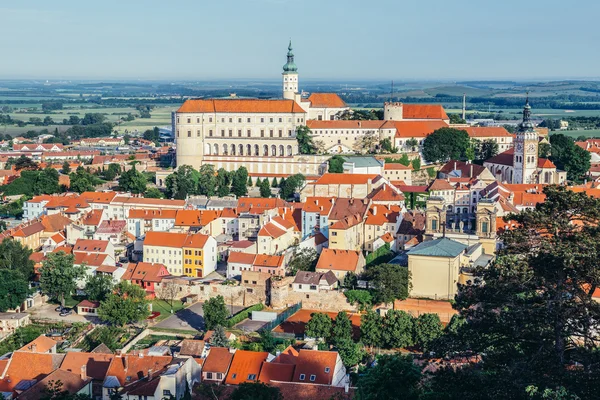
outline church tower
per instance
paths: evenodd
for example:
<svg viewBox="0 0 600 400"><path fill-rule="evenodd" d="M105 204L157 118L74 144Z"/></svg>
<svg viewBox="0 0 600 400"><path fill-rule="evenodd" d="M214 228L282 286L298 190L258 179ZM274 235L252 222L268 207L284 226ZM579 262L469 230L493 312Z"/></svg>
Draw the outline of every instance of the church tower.
<svg viewBox="0 0 600 400"><path fill-rule="evenodd" d="M538 147L539 143L538 136L531 121L531 108L527 97L526 103L523 110L523 120L519 125L514 139L513 174L512 183L519 184L535 183L535 176L538 164Z"/></svg>
<svg viewBox="0 0 600 400"><path fill-rule="evenodd" d="M290 40L288 48L287 59L287 63L283 67L283 71L282 75L283 79L283 98L293 100L295 99L295 94L298 93L298 76L297 67L294 61L294 55L292 51L292 45Z"/></svg>

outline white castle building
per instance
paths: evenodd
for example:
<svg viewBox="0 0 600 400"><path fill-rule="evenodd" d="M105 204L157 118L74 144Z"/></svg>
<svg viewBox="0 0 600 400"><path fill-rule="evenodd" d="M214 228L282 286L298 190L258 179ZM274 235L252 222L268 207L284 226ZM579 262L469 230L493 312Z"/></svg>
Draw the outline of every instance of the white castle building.
<svg viewBox="0 0 600 400"><path fill-rule="evenodd" d="M359 139L367 135L375 135L378 141L388 138L400 151L416 152L426 136L436 129L448 126L449 119L441 105L389 103L384 103L384 121L340 121L337 116L350 109L336 93L314 93L304 99L299 91L299 76L290 41L282 76L282 99L215 99L187 100L175 114L175 130L177 165L189 165L197 169L203 164L211 164L218 168L233 170L244 165L252 176L284 176L297 173L308 175L319 175L326 171L328 155L300 155L296 135L298 126L308 126L315 142L322 144L322 153L353 153L356 149L362 150ZM418 145L412 145L411 139L417 139Z"/></svg>

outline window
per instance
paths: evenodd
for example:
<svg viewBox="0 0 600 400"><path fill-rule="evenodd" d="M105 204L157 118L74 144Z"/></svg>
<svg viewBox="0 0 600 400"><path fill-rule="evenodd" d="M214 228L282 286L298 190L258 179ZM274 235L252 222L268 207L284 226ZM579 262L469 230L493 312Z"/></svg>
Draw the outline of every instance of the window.
<svg viewBox="0 0 600 400"><path fill-rule="evenodd" d="M330 368L328 367L325 368L325 373L329 373L330 372Z"/></svg>
<svg viewBox="0 0 600 400"><path fill-rule="evenodd" d="M212 379L213 378L213 374L209 372L208 374L207 372L207 379Z"/></svg>
<svg viewBox="0 0 600 400"><path fill-rule="evenodd" d="M200 118L197 118L197 123L200 123Z"/></svg>
<svg viewBox="0 0 600 400"><path fill-rule="evenodd" d="M251 137L251 131L249 128L247 131L247 137Z"/></svg>
<svg viewBox="0 0 600 400"><path fill-rule="evenodd" d="M201 132L199 129L197 132L197 137L200 137L201 136Z"/></svg>
<svg viewBox="0 0 600 400"><path fill-rule="evenodd" d="M163 396L167 396L170 397L171 395L171 394L170 390L163 390Z"/></svg>
<svg viewBox="0 0 600 400"><path fill-rule="evenodd" d="M437 230L437 220L432 220L431 225L432 230Z"/></svg>
<svg viewBox="0 0 600 400"><path fill-rule="evenodd" d="M247 291L247 293L253 293L253 289L252 288L248 288Z"/></svg>
<svg viewBox="0 0 600 400"><path fill-rule="evenodd" d="M274 133L274 132L271 128L270 133L270 137L273 137Z"/></svg>
<svg viewBox="0 0 600 400"><path fill-rule="evenodd" d="M273 123L274 120L272 119L274 118L270 118L270 123Z"/></svg>
<svg viewBox="0 0 600 400"><path fill-rule="evenodd" d="M488 222L484 221L482 223L482 232L484 233L488 233Z"/></svg>
<svg viewBox="0 0 600 400"><path fill-rule="evenodd" d="M191 131L188 131L187 134L188 137L191 137Z"/></svg>
<svg viewBox="0 0 600 400"><path fill-rule="evenodd" d="M228 131L229 137L232 137L232 131L233 133L232 129L229 129Z"/></svg>
<svg viewBox="0 0 600 400"><path fill-rule="evenodd" d="M256 374L249 374L248 376L248 380L256 380Z"/></svg>
<svg viewBox="0 0 600 400"><path fill-rule="evenodd" d="M261 137L264 137L265 131L263 130L260 131Z"/></svg>
<svg viewBox="0 0 600 400"><path fill-rule="evenodd" d="M213 135L213 130L211 130L213 129L209 130L209 137L212 137Z"/></svg>
<svg viewBox="0 0 600 400"><path fill-rule="evenodd" d="M225 135L225 131L223 128L221 131L221 136L224 137Z"/></svg>
<svg viewBox="0 0 600 400"><path fill-rule="evenodd" d="M260 118L260 122L263 123L264 123L264 118Z"/></svg>
<svg viewBox="0 0 600 400"><path fill-rule="evenodd" d="M300 374L299 379L299 380L304 381L305 379L305 374Z"/></svg>
<svg viewBox="0 0 600 400"><path fill-rule="evenodd" d="M249 116L247 119L247 123L250 123L251 122L251 118Z"/></svg>
<svg viewBox="0 0 600 400"><path fill-rule="evenodd" d="M280 124L282 122L282 118L280 117L278 121L279 121Z"/></svg>
<svg viewBox="0 0 600 400"><path fill-rule="evenodd" d="M241 123L242 122L242 118L238 118L238 123Z"/></svg>
<svg viewBox="0 0 600 400"><path fill-rule="evenodd" d="M232 375L232 379L236 379L237 375L238 374L234 373Z"/></svg>
<svg viewBox="0 0 600 400"><path fill-rule="evenodd" d="M242 131L240 128L238 131L238 137L241 137L242 135Z"/></svg>
<svg viewBox="0 0 600 400"><path fill-rule="evenodd" d="M233 118L230 117L229 119L229 123L232 123L233 122Z"/></svg>
<svg viewBox="0 0 600 400"><path fill-rule="evenodd" d="M317 286L315 285L311 285L310 288L310 290L317 290Z"/></svg>
<svg viewBox="0 0 600 400"><path fill-rule="evenodd" d="M310 376L310 381L313 382L316 380L316 374L315 376L314 374Z"/></svg>
<svg viewBox="0 0 600 400"><path fill-rule="evenodd" d="M283 131L280 129L278 132L279 137L282 137Z"/></svg>
<svg viewBox="0 0 600 400"><path fill-rule="evenodd" d="M213 123L211 122L213 122L213 118L211 117L209 117L209 122Z"/></svg>
<svg viewBox="0 0 600 400"><path fill-rule="evenodd" d="M191 118L187 118L187 122L188 124L191 123Z"/></svg>

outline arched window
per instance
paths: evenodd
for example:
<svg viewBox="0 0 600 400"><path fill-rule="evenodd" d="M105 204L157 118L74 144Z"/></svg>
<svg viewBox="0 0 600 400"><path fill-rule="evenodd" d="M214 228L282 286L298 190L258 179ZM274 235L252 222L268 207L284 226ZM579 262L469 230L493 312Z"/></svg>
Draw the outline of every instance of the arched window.
<svg viewBox="0 0 600 400"><path fill-rule="evenodd" d="M276 156L277 154L277 150L276 145L272 145L271 148L271 156Z"/></svg>
<svg viewBox="0 0 600 400"><path fill-rule="evenodd" d="M230 154L232 155L236 155L236 146L235 144L231 144L231 147L230 145L231 150Z"/></svg>
<svg viewBox="0 0 600 400"><path fill-rule="evenodd" d="M263 145L263 156L268 156L268 145Z"/></svg>
<svg viewBox="0 0 600 400"><path fill-rule="evenodd" d="M288 156L292 156L292 147L293 146L289 145L287 147L287 154Z"/></svg>
<svg viewBox="0 0 600 400"><path fill-rule="evenodd" d="M224 155L228 155L228 148L227 144L223 144L223 153Z"/></svg>
<svg viewBox="0 0 600 400"><path fill-rule="evenodd" d="M219 154L219 149L218 144L214 144L214 154L217 155Z"/></svg>
<svg viewBox="0 0 600 400"><path fill-rule="evenodd" d="M259 152L259 145L255 144L257 145L254 145L254 154L255 156L259 156L260 155Z"/></svg>
<svg viewBox="0 0 600 400"><path fill-rule="evenodd" d="M252 147L249 143L247 146L247 149L246 154L249 156L253 155L252 154Z"/></svg>
<svg viewBox="0 0 600 400"><path fill-rule="evenodd" d="M279 156L281 156L281 157L285 156L284 147L285 146L281 145L279 147Z"/></svg>
<svg viewBox="0 0 600 400"><path fill-rule="evenodd" d="M239 144L239 150L238 154L241 156L245 155L244 154L244 146L241 144Z"/></svg>
<svg viewBox="0 0 600 400"><path fill-rule="evenodd" d="M207 155L211 155L212 146L211 145L207 143L206 145L205 143L205 154Z"/></svg>

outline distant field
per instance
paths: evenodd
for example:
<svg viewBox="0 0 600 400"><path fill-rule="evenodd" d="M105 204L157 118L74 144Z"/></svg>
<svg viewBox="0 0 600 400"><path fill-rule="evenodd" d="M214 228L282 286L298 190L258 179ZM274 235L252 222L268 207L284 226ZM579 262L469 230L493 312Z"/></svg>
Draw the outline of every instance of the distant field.
<svg viewBox="0 0 600 400"><path fill-rule="evenodd" d="M552 134L555 134L560 133L571 137L576 138L580 136L584 136L589 138L593 137L600 138L600 129L594 129L592 130L583 130L561 131L553 131Z"/></svg>
<svg viewBox="0 0 600 400"><path fill-rule="evenodd" d="M13 126L8 126L0 125L0 133L4 134L8 134L14 137L21 135L26 132L32 130L38 130L47 129L50 133L54 132L56 128L61 132L62 132L70 128L70 125L58 125L42 126L38 127L34 126L27 126L23 127Z"/></svg>
<svg viewBox="0 0 600 400"><path fill-rule="evenodd" d="M11 118L27 122L32 118L40 118L43 120L46 116L50 116L55 122L61 122L73 115L83 118L86 113L100 113L106 115L107 121L112 122L116 122L120 120L121 116L125 116L129 113L135 114L139 113L132 107L113 107L109 108L95 107L81 107L65 108L49 114L41 112L41 105L37 104L29 105L12 105L13 108L26 108L35 107L39 109L39 113L34 112L22 113L14 112L10 113ZM120 133L142 132L155 126L166 126L171 124L171 111L176 110L179 106L160 106L152 110L150 119L137 118L133 121L123 122L114 129ZM0 126L0 132L6 134L17 135L30 130L40 130L46 128L50 131L54 131L54 125L48 127L28 125L22 128L15 126ZM62 131L68 129L70 126L56 125Z"/></svg>

